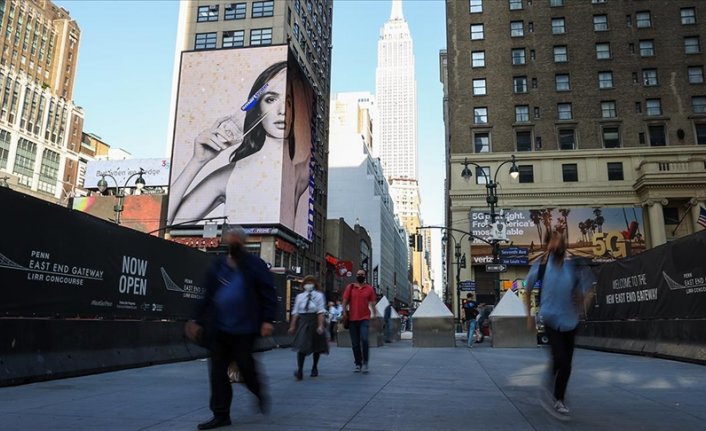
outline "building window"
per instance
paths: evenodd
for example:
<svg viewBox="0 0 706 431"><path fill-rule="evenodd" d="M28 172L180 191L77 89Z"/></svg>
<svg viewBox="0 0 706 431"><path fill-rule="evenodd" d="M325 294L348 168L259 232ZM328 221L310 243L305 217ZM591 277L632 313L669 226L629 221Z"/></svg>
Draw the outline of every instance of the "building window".
<svg viewBox="0 0 706 431"><path fill-rule="evenodd" d="M534 183L533 167L532 165L518 165L519 173L519 183Z"/></svg>
<svg viewBox="0 0 706 431"><path fill-rule="evenodd" d="M647 99L646 102L646 114L649 116L662 116L661 99Z"/></svg>
<svg viewBox="0 0 706 431"><path fill-rule="evenodd" d="M706 114L706 96L695 96L693 97L692 98L692 108L694 113L702 114Z"/></svg>
<svg viewBox="0 0 706 431"><path fill-rule="evenodd" d="M563 45L559 45L561 46L554 46L553 50L554 54L554 61L555 63L559 63L568 62L568 53L567 46Z"/></svg>
<svg viewBox="0 0 706 431"><path fill-rule="evenodd" d="M574 129L559 129L559 150L573 150L577 148L576 144L575 131Z"/></svg>
<svg viewBox="0 0 706 431"><path fill-rule="evenodd" d="M608 181L624 181L623 166L623 162L608 162L607 165Z"/></svg>
<svg viewBox="0 0 706 431"><path fill-rule="evenodd" d="M31 187L34 174L34 167L36 159L37 148L37 144L20 137L18 144L13 172L18 178L18 183L27 187Z"/></svg>
<svg viewBox="0 0 706 431"><path fill-rule="evenodd" d="M695 124L695 129L697 144L702 145L706 145L706 124Z"/></svg>
<svg viewBox="0 0 706 431"><path fill-rule="evenodd" d="M522 65L526 64L526 56L525 49L523 48L514 48L516 49L512 49L512 65Z"/></svg>
<svg viewBox="0 0 706 431"><path fill-rule="evenodd" d="M238 31L224 31L223 33L222 48L235 47L244 47L244 33L243 29Z"/></svg>
<svg viewBox="0 0 706 431"><path fill-rule="evenodd" d="M528 92L527 80L527 76L515 76L517 77L513 77L513 92L517 94L526 93Z"/></svg>
<svg viewBox="0 0 706 431"><path fill-rule="evenodd" d="M230 20L245 19L246 17L247 3L231 3L225 5L224 20Z"/></svg>
<svg viewBox="0 0 706 431"><path fill-rule="evenodd" d="M655 55L654 46L654 41L652 40L640 40L639 42L639 46L640 56L643 57L651 57Z"/></svg>
<svg viewBox="0 0 706 431"><path fill-rule="evenodd" d="M515 113L516 117L515 121L519 123L520 122L529 122L529 106L527 105L516 105L515 108Z"/></svg>
<svg viewBox="0 0 706 431"><path fill-rule="evenodd" d="M559 7L564 6L564 0L549 0L550 7Z"/></svg>
<svg viewBox="0 0 706 431"><path fill-rule="evenodd" d="M578 182L577 164L573 163L568 164L562 164L562 174L564 182Z"/></svg>
<svg viewBox="0 0 706 431"><path fill-rule="evenodd" d="M601 114L602 118L616 118L617 116L616 102L614 101L605 101L601 102Z"/></svg>
<svg viewBox="0 0 706 431"><path fill-rule="evenodd" d="M598 75L599 88L602 89L606 89L613 88L613 75L612 71L605 71L603 72L599 72Z"/></svg>
<svg viewBox="0 0 706 431"><path fill-rule="evenodd" d="M552 18L551 22L552 30L552 34L566 34L565 19L563 18Z"/></svg>
<svg viewBox="0 0 706 431"><path fill-rule="evenodd" d="M607 31L608 29L608 22L607 15L594 15L593 18L593 23L594 31L598 32L603 31Z"/></svg>
<svg viewBox="0 0 706 431"><path fill-rule="evenodd" d="M696 54L700 53L700 41L698 36L684 37L684 48L685 54Z"/></svg>
<svg viewBox="0 0 706 431"><path fill-rule="evenodd" d="M653 125L648 127L650 146L666 146L666 140L665 125Z"/></svg>
<svg viewBox="0 0 706 431"><path fill-rule="evenodd" d="M592 4L597 4L606 3L607 0L592 0Z"/></svg>
<svg viewBox="0 0 706 431"><path fill-rule="evenodd" d="M484 38L484 28L483 24L471 24L470 27L471 36L471 40L483 40Z"/></svg>
<svg viewBox="0 0 706 431"><path fill-rule="evenodd" d="M482 95L486 95L486 80L484 79L473 79L473 95L477 96Z"/></svg>
<svg viewBox="0 0 706 431"><path fill-rule="evenodd" d="M598 43L595 45L596 51L596 58L599 59L610 59L611 57L610 44L608 43Z"/></svg>
<svg viewBox="0 0 706 431"><path fill-rule="evenodd" d="M558 119L561 120L570 120L573 118L572 115L572 107L571 103L558 103L557 106Z"/></svg>
<svg viewBox="0 0 706 431"><path fill-rule="evenodd" d="M534 107L533 111L534 119L539 119L541 118L540 113L540 108L538 107Z"/></svg>
<svg viewBox="0 0 706 431"><path fill-rule="evenodd" d="M620 143L619 128L617 127L603 127L602 132L603 144L604 148L620 148Z"/></svg>
<svg viewBox="0 0 706 431"><path fill-rule="evenodd" d="M555 77L555 87L556 91L568 91L571 89L570 82L570 75L568 74L556 74Z"/></svg>
<svg viewBox="0 0 706 431"><path fill-rule="evenodd" d="M517 151L532 151L532 142L531 131L517 131L516 134L516 145Z"/></svg>
<svg viewBox="0 0 706 431"><path fill-rule="evenodd" d="M264 29L255 29L251 30L250 35L250 45L270 45L272 42L272 28L268 28Z"/></svg>
<svg viewBox="0 0 706 431"><path fill-rule="evenodd" d="M475 108L474 109L474 124L487 124L488 122L488 111L487 107L477 107Z"/></svg>
<svg viewBox="0 0 706 431"><path fill-rule="evenodd" d="M475 170L476 184L487 184L487 181L490 176L490 167L475 167Z"/></svg>
<svg viewBox="0 0 706 431"><path fill-rule="evenodd" d="M206 6L199 6L197 13L197 22L209 22L218 21L219 15L219 5L208 5Z"/></svg>
<svg viewBox="0 0 706 431"><path fill-rule="evenodd" d="M272 0L267 1L260 1L252 3L252 18L265 17L272 17L274 10L274 1Z"/></svg>
<svg viewBox="0 0 706 431"><path fill-rule="evenodd" d="M0 129L0 169L6 169L9 157L11 138L11 133L3 129Z"/></svg>
<svg viewBox="0 0 706 431"><path fill-rule="evenodd" d="M511 37L520 37L524 36L524 25L523 21L512 21L511 23L510 21L511 33Z"/></svg>
<svg viewBox="0 0 706 431"><path fill-rule="evenodd" d="M194 50L212 49L216 48L217 34L215 31L210 33L197 33L195 36L195 43Z"/></svg>
<svg viewBox="0 0 706 431"><path fill-rule="evenodd" d="M471 14L476 13L482 13L483 9L483 4L482 0L470 0L469 2L470 12Z"/></svg>
<svg viewBox="0 0 706 431"><path fill-rule="evenodd" d="M650 11L639 11L641 12L636 12L635 17L636 27L639 28L648 28L652 26L651 21L651 16Z"/></svg>
<svg viewBox="0 0 706 431"><path fill-rule="evenodd" d="M490 133L474 133L474 153L486 153L490 152Z"/></svg>
<svg viewBox="0 0 706 431"><path fill-rule="evenodd" d="M688 68L688 79L689 83L694 84L699 84L704 83L704 79L703 68L702 66L693 66Z"/></svg>
<svg viewBox="0 0 706 431"><path fill-rule="evenodd" d="M523 1L521 0L509 0L509 6L510 10L519 10L523 9Z"/></svg>
<svg viewBox="0 0 706 431"><path fill-rule="evenodd" d="M658 85L658 79L657 70L655 69L643 69L642 72L643 85L646 86L654 86Z"/></svg>
<svg viewBox="0 0 706 431"><path fill-rule="evenodd" d="M54 194L56 191L57 182L60 163L60 154L54 151L47 149L43 150L43 156L41 164L38 185L38 190L50 194Z"/></svg>
<svg viewBox="0 0 706 431"><path fill-rule="evenodd" d="M472 61L471 61L473 69L474 68L480 68L485 67L485 52L483 51L473 51L471 57Z"/></svg>
<svg viewBox="0 0 706 431"><path fill-rule="evenodd" d="M695 8L691 7L687 8L682 8L680 12L681 16L681 24L684 25L689 25L696 24L696 13Z"/></svg>

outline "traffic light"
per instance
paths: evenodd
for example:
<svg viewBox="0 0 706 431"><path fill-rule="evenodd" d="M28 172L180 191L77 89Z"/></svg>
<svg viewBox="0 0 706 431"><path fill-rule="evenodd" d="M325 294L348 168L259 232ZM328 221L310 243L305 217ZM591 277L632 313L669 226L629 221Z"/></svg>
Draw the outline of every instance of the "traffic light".
<svg viewBox="0 0 706 431"><path fill-rule="evenodd" d="M409 243L409 247L413 249L416 249L416 234L411 234L408 239Z"/></svg>
<svg viewBox="0 0 706 431"><path fill-rule="evenodd" d="M418 253L419 252L423 251L423 239L421 234L415 234L416 240L416 245L415 249Z"/></svg>
<svg viewBox="0 0 706 431"><path fill-rule="evenodd" d="M467 266L466 261L466 257L465 253L464 253L461 258L460 263L460 268L465 269Z"/></svg>

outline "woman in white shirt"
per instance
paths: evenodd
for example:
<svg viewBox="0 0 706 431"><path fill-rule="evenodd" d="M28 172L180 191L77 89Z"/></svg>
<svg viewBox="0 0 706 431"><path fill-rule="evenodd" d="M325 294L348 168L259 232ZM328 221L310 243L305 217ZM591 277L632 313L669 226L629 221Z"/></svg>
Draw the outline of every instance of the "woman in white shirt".
<svg viewBox="0 0 706 431"><path fill-rule="evenodd" d="M296 296L293 308L291 312L292 316L289 331L290 335L296 333L292 347L297 351L297 370L293 373L297 380L303 380L303 368L305 357L313 353L313 364L311 372L312 377L318 376L318 364L321 352L328 354L328 344L325 333L325 322L326 304L324 294L319 291L319 284L315 276L306 276L302 282L304 291Z"/></svg>

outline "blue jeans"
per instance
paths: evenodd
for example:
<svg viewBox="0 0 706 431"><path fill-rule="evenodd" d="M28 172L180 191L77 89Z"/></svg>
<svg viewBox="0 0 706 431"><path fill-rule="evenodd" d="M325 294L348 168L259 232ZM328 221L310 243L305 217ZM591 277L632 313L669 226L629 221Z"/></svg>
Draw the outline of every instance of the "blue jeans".
<svg viewBox="0 0 706 431"><path fill-rule="evenodd" d="M388 342L392 341L392 330L391 319L387 319L386 321L385 319L385 341L389 341Z"/></svg>
<svg viewBox="0 0 706 431"><path fill-rule="evenodd" d="M474 341L473 339L473 335L476 329L477 325L477 321L475 320L471 320L467 322L468 326L467 344L470 348L472 346Z"/></svg>
<svg viewBox="0 0 706 431"><path fill-rule="evenodd" d="M363 320L359 321L349 321L349 331L351 340L355 363L358 366L368 363L369 353L369 320Z"/></svg>

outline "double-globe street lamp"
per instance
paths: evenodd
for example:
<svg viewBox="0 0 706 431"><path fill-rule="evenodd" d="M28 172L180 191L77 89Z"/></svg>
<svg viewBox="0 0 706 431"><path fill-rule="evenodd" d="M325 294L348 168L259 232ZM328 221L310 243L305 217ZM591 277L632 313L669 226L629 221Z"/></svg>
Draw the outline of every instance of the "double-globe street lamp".
<svg viewBox="0 0 706 431"><path fill-rule="evenodd" d="M469 165L474 165L477 169L477 173L480 172L485 177L486 195L486 201L490 209L491 226L497 227L496 223L498 218L501 214L496 213L496 207L498 202L497 189L497 177L500 170L505 164L512 163L508 173L514 181L519 177L519 169L516 163L515 155L511 155L511 159L503 161L497 168L491 180L489 169L481 166L474 162L470 161L466 158L463 163L464 167L461 174L464 180L469 181L473 175ZM490 241L492 245L493 263L499 263L499 242L504 240L497 238L491 238ZM488 169L488 173L486 173L486 169Z"/></svg>
<svg viewBox="0 0 706 431"><path fill-rule="evenodd" d="M138 190L142 190L146 184L146 182L143 176L146 172L142 167L139 171L134 173L127 178L123 187L119 188L118 183L115 177L109 174L101 174L101 178L97 184L98 190L103 194L109 187L106 177L111 177L115 184L117 203L114 207L115 215L115 221L117 224L121 224L121 214L124 207L125 189L127 188L128 184L132 178L137 177L135 181L135 186Z"/></svg>

